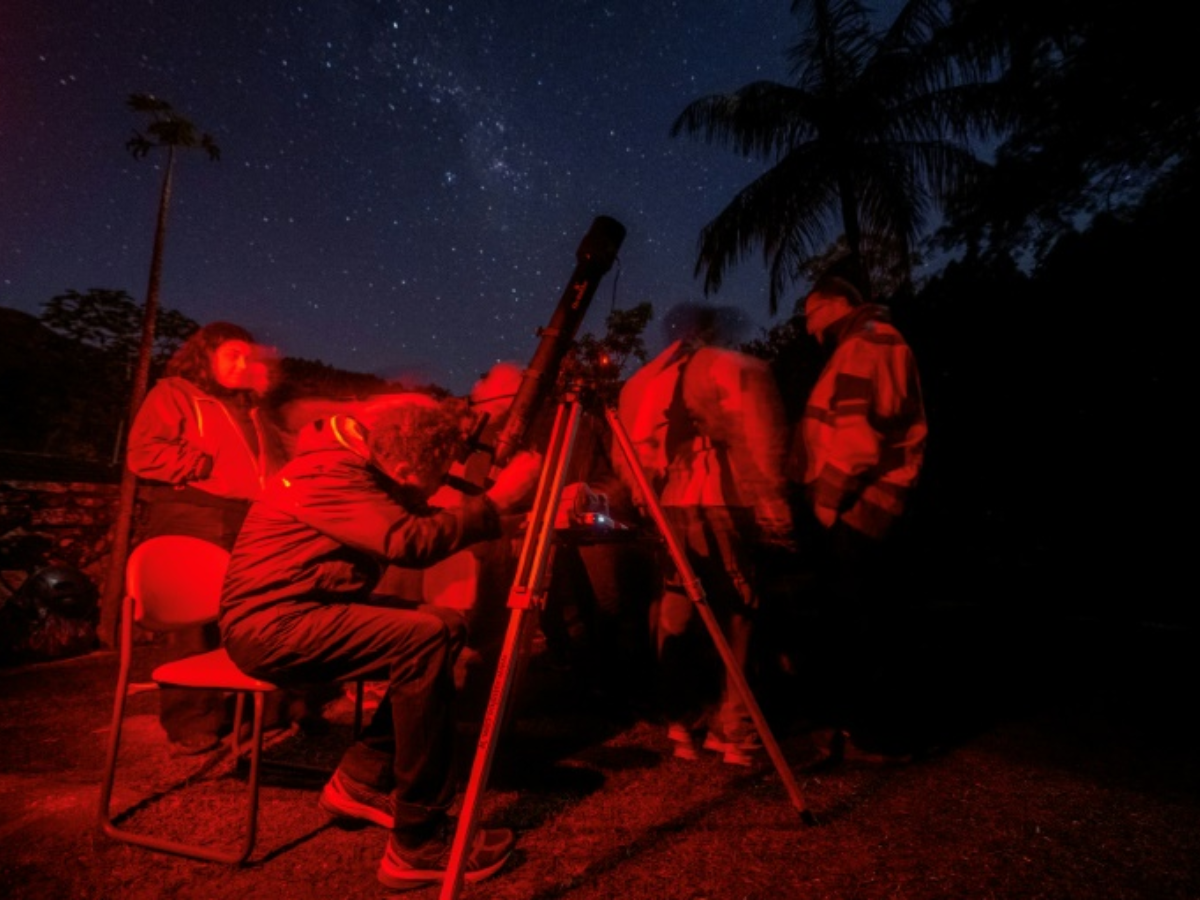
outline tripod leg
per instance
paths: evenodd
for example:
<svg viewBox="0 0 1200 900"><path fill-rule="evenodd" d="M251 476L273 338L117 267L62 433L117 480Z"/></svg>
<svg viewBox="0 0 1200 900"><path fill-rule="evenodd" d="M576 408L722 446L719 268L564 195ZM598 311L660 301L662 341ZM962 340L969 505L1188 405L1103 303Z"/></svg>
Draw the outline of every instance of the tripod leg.
<svg viewBox="0 0 1200 900"><path fill-rule="evenodd" d="M755 727L794 805L807 823L811 824L813 820L785 757L776 741L736 659L706 599L703 589L682 548L667 521L664 512L647 480L628 435L614 410L607 409L606 419L643 496L647 508L666 544L669 554L677 569L685 591L697 609L723 661L727 675L747 709Z"/></svg>
<svg viewBox="0 0 1200 900"><path fill-rule="evenodd" d="M541 586L551 548L554 523L578 426L581 409L576 402L564 402L559 408L550 442L543 463L541 476L528 523L508 604L512 611L485 713L440 895L440 900L455 900L462 883L467 852L477 823L479 803L489 775L496 745L494 739L502 724L524 642L525 615L540 602Z"/></svg>

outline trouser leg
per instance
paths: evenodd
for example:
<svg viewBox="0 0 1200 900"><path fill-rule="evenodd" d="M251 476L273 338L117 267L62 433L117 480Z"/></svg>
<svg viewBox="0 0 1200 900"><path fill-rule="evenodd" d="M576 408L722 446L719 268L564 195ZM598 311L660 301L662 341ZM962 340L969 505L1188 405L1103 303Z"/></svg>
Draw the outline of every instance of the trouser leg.
<svg viewBox="0 0 1200 900"><path fill-rule="evenodd" d="M698 656L693 601L677 587L669 584L659 602L658 617L656 628L659 697L662 710L668 721L692 726L697 725L703 708L705 677L704 667Z"/></svg>
<svg viewBox="0 0 1200 900"><path fill-rule="evenodd" d="M330 681L387 678L388 691L361 738L344 755L339 768L356 781L395 791L397 833L416 834L435 824L453 802L454 656L465 640L465 629L435 612L358 603L333 606L316 604L286 619L286 628L268 622L257 632L246 622L226 640L236 663L248 673L284 684L312 684Z"/></svg>

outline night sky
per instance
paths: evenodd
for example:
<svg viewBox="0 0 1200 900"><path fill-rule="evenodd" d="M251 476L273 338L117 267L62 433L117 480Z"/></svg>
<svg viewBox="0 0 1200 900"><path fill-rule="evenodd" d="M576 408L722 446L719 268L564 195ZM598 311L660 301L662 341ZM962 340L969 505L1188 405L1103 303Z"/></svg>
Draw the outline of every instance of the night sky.
<svg viewBox="0 0 1200 900"><path fill-rule="evenodd" d="M764 165L668 131L689 101L760 79L788 80L785 50L798 34L787 0L539 0L468 0L456 4L394 0L330 0L305 4L267 0L7 0L0 12L0 303L38 315L44 302L69 289L123 289L140 303L145 296L164 151L136 161L123 144L145 121L125 106L130 93L155 94L214 137L223 152L219 163L194 149L178 159L160 302L202 323L222 318L240 323L282 354L462 392L497 358L528 362L574 268L576 249L596 215L613 216L628 229L617 263L601 283L580 332L601 333L606 312L650 300L659 316L675 302L704 297L693 272L698 232ZM757 255L737 268L713 301L742 308L757 326L769 327L765 269ZM653 322L648 335L654 350L660 333Z"/></svg>

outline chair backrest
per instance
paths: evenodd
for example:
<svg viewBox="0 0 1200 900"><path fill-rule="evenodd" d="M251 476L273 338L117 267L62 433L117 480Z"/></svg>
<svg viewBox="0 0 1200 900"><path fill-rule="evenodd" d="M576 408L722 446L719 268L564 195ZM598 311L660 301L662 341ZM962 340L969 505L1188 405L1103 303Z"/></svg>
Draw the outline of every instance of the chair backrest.
<svg viewBox="0 0 1200 900"><path fill-rule="evenodd" d="M126 571L126 591L134 604L134 618L141 626L154 631L166 631L213 621L217 618L222 587L230 555L224 548L198 538L172 535L151 538L138 545L129 556Z"/></svg>

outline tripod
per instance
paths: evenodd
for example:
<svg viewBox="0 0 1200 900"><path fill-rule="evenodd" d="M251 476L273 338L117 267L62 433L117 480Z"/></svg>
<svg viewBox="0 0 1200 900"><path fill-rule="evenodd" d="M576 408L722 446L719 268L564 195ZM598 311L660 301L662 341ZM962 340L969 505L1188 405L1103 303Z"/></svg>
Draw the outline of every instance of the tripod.
<svg viewBox="0 0 1200 900"><path fill-rule="evenodd" d="M511 613L484 717L439 900L454 900L461 886L466 856L477 822L480 799L490 773L499 727L503 722L520 652L525 645L526 613L541 608L545 598L545 576L552 546L555 519L573 453L583 409L579 385L570 386L558 406L508 600ZM696 607L722 659L729 680L749 712L754 725L792 801L806 825L814 822L784 757L709 606L702 587L650 487L627 432L612 408L606 408L605 417L624 459L633 474L653 520L678 571L689 599Z"/></svg>

